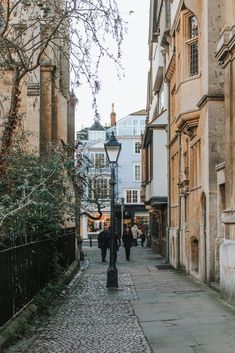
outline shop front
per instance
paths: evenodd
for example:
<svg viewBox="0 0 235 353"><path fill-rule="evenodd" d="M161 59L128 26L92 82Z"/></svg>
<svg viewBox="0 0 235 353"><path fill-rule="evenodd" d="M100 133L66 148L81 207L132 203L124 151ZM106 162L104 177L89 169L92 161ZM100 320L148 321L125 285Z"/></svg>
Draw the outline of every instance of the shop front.
<svg viewBox="0 0 235 353"><path fill-rule="evenodd" d="M93 239L97 239L97 236L101 230L102 230L105 223L109 225L110 223L110 212L108 211L103 211L102 214L101 218L97 220L95 220L86 216L82 216L81 221L81 234L83 239L89 239L91 236ZM92 215L94 218L98 218L99 217L99 213L95 213Z"/></svg>

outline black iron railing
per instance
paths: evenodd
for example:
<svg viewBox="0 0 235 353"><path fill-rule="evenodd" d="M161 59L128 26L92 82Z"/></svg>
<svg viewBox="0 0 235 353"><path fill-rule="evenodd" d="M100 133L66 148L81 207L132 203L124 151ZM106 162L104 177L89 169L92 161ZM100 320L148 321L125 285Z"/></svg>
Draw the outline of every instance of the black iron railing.
<svg viewBox="0 0 235 353"><path fill-rule="evenodd" d="M21 308L29 302L40 289L42 288L61 271L67 268L75 260L75 236L73 231L62 235L55 239L49 239L26 244L0 251L0 326L2 325L18 312Z"/></svg>

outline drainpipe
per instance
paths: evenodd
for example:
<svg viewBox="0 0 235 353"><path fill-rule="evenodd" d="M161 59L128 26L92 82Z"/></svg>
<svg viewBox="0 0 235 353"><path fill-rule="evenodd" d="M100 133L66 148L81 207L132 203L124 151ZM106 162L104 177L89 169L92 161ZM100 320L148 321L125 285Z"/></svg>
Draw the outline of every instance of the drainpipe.
<svg viewBox="0 0 235 353"><path fill-rule="evenodd" d="M167 156L168 164L167 168L168 188L168 193L167 212L167 225L166 254L166 262L170 262L170 235L171 215L171 182L170 163L170 94L169 83L167 80L168 98L168 116L167 135Z"/></svg>
<svg viewBox="0 0 235 353"><path fill-rule="evenodd" d="M181 193L182 167L182 150L181 139L181 135L180 131L176 131L178 132L178 145L179 143L178 152L178 221L177 240L177 268L180 268L181 256L180 257L181 247L180 235L181 231Z"/></svg>

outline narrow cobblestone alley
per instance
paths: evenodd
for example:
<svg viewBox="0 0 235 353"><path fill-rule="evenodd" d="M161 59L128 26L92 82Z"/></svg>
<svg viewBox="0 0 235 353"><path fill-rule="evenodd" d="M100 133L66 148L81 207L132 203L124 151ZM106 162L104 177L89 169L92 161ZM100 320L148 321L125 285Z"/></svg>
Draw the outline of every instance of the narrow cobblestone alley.
<svg viewBox="0 0 235 353"><path fill-rule="evenodd" d="M169 353L235 353L235 313L234 309L221 301L218 294L212 290L184 275L166 267L160 257L149 248L132 248L131 259L130 263L125 261L123 247L118 255L119 291L107 291L106 286L106 274L108 263L101 263L99 249L95 246L85 248L89 261L87 268L70 283L66 294L58 307L48 319L34 331L32 335L23 339L6 351L6 353L18 353L22 352L37 353Z"/></svg>

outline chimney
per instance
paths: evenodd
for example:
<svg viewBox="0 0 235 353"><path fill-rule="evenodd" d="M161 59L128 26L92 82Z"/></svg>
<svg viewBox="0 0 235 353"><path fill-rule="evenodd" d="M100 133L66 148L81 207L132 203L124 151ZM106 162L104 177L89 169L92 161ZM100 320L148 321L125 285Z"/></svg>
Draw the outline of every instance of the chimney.
<svg viewBox="0 0 235 353"><path fill-rule="evenodd" d="M110 115L111 123L111 127L115 126L116 124L116 113L114 111L114 103L112 103L112 111Z"/></svg>

